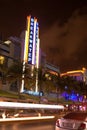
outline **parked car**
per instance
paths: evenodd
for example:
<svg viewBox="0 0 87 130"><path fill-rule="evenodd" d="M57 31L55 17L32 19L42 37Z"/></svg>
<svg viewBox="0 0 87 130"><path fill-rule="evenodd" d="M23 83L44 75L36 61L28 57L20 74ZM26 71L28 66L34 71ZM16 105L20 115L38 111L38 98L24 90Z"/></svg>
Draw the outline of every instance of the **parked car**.
<svg viewBox="0 0 87 130"><path fill-rule="evenodd" d="M59 119L57 119L56 123L55 130L87 130L87 113L85 112L71 112L67 114L66 114L62 117Z"/></svg>

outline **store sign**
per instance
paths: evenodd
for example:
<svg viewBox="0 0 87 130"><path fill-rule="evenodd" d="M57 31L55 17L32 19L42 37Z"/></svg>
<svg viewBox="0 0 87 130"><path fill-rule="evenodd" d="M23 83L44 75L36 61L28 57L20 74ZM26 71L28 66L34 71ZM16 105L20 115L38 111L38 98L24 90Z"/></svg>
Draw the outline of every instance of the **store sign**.
<svg viewBox="0 0 87 130"><path fill-rule="evenodd" d="M30 27L29 40L29 48L28 59L28 63L31 64L32 64L32 56L33 44L34 31L34 20L35 19L31 18L30 23Z"/></svg>
<svg viewBox="0 0 87 130"><path fill-rule="evenodd" d="M28 51L28 64L36 64L36 53L37 49L35 48L37 48L38 34L38 28L39 30L38 25L37 19L33 18L30 19L29 33L29 38Z"/></svg>

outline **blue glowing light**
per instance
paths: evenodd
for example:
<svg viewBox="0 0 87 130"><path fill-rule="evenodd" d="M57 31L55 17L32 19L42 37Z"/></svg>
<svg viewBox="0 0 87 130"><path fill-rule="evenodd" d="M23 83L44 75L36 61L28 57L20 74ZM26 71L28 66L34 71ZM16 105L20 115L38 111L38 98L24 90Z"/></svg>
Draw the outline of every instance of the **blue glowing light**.
<svg viewBox="0 0 87 130"><path fill-rule="evenodd" d="M62 97L63 97L67 100L78 101L82 101L83 100L83 96L80 95L75 93L74 94L73 90L71 94L66 93L68 92L64 92L62 93Z"/></svg>
<svg viewBox="0 0 87 130"><path fill-rule="evenodd" d="M38 92L26 90L24 90L23 93L24 93L36 96L42 96L44 94L42 92Z"/></svg>

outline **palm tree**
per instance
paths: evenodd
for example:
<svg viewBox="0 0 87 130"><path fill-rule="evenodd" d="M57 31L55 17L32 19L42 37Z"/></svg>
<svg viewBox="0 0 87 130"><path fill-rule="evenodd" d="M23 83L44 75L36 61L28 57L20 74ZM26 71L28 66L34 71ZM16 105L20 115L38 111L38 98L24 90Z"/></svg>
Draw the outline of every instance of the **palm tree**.
<svg viewBox="0 0 87 130"><path fill-rule="evenodd" d="M6 81L6 74L8 69L7 68L5 64L0 64L0 73L1 83L0 88L2 85L2 83ZM1 87L1 89L2 89L2 88Z"/></svg>
<svg viewBox="0 0 87 130"><path fill-rule="evenodd" d="M17 85L18 89L17 87L19 98L20 96L20 91L22 79L23 69L23 64L20 62L15 62L17 63L13 63L8 69L6 78L8 82L9 80L10 84L17 82ZM32 80L31 75L30 76L31 72L29 66L27 69L26 67L24 73L25 77L24 75L25 86L26 86L28 90L29 86L28 88L29 85L26 84L30 83L28 82Z"/></svg>
<svg viewBox="0 0 87 130"><path fill-rule="evenodd" d="M35 68L35 74L39 73L38 74L38 82L39 96L39 102L40 104L41 96L41 91L43 95L44 92L44 94L47 93L51 92L53 88L53 86L54 86L52 81L51 78L51 74L44 70L44 68L40 67L41 68L36 69L38 68Z"/></svg>
<svg viewBox="0 0 87 130"><path fill-rule="evenodd" d="M59 73L57 75L53 75L52 78L55 88L55 92L57 93L57 103L58 105L59 95L64 89L63 85L62 84L62 80Z"/></svg>

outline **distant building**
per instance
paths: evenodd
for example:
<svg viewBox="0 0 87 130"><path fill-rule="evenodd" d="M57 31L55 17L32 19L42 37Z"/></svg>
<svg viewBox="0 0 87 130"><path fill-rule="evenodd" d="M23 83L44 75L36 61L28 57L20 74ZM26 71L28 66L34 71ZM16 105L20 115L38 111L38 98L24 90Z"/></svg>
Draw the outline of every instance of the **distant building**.
<svg viewBox="0 0 87 130"><path fill-rule="evenodd" d="M59 75L64 76L68 76L72 77L78 81L82 81L86 83L87 85L87 69L86 68L82 68L82 70L79 70L69 71L65 73L62 73Z"/></svg>
<svg viewBox="0 0 87 130"><path fill-rule="evenodd" d="M60 74L60 72L59 67L53 65L53 64L46 62L45 67L46 70L52 74L56 75Z"/></svg>
<svg viewBox="0 0 87 130"><path fill-rule="evenodd" d="M10 48L9 44L5 43L2 41L0 41L0 64L5 64L3 65L7 66L9 54L10 54Z"/></svg>
<svg viewBox="0 0 87 130"><path fill-rule="evenodd" d="M15 37L9 37L7 41L0 41L0 62L1 64L5 64L7 66L5 67L9 67L14 61L20 61L21 59L21 41L19 40Z"/></svg>
<svg viewBox="0 0 87 130"><path fill-rule="evenodd" d="M46 61L46 55L42 50L40 47L40 51L39 55L40 53L39 60L39 66L43 67L41 68L45 67Z"/></svg>
<svg viewBox="0 0 87 130"><path fill-rule="evenodd" d="M20 38L16 37L12 37L12 36L8 38L11 42L10 47L10 57L15 61L21 61L21 55L22 57L21 51L21 47L22 49L21 44L22 42Z"/></svg>
<svg viewBox="0 0 87 130"><path fill-rule="evenodd" d="M16 36L14 39L14 37L10 37L10 39L9 37L7 41L0 41L0 65L3 65L5 67L3 68L8 68L9 67L15 62L20 61L21 53L21 44L19 43L22 43L18 40L17 40ZM1 78L0 82L0 86L1 88L6 90L7 89L8 90L9 89L9 85L10 84L6 83L7 82L3 80L3 75L1 70L0 73L0 80Z"/></svg>

